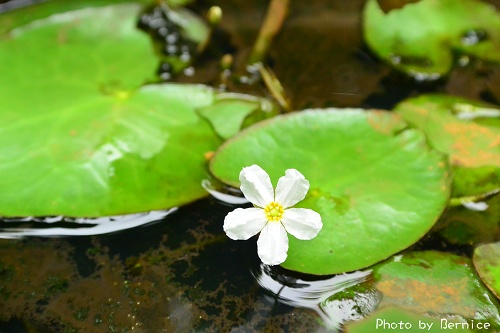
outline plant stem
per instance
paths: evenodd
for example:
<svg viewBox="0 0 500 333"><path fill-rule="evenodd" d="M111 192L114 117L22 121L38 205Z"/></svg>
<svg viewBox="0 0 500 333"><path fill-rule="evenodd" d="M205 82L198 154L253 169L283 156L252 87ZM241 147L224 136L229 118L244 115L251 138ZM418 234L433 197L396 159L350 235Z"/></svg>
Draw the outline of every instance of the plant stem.
<svg viewBox="0 0 500 333"><path fill-rule="evenodd" d="M271 0L265 19L248 60L248 65L252 65L263 61L274 37L279 32L288 12L289 0Z"/></svg>
<svg viewBox="0 0 500 333"><path fill-rule="evenodd" d="M500 193L500 189L493 189L495 190L488 191L488 192L475 195L459 197L451 198L449 202L449 206L452 207L459 206L463 204L464 203L472 202L476 202L487 199L491 197Z"/></svg>
<svg viewBox="0 0 500 333"><path fill-rule="evenodd" d="M257 68L265 85L271 94L283 109L287 112L291 111L290 101L286 94L284 89L281 83L274 73L269 67L265 66L261 63L257 63L253 66Z"/></svg>

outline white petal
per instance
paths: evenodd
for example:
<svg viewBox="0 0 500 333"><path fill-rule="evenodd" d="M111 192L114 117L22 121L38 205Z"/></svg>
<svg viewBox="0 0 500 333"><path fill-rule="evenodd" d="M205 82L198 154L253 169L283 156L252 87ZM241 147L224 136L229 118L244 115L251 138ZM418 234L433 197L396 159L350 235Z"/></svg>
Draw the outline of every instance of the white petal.
<svg viewBox="0 0 500 333"><path fill-rule="evenodd" d="M246 198L254 205L264 208L268 204L274 200L274 193L271 181L269 176L262 168L257 165L251 165L253 166L246 167L241 171L239 177L241 184L241 190Z"/></svg>
<svg viewBox="0 0 500 333"><path fill-rule="evenodd" d="M281 223L277 222L269 222L262 230L257 243L258 247L258 255L263 263L269 265L276 265L280 264L286 260L288 248L288 238L286 232Z"/></svg>
<svg viewBox="0 0 500 333"><path fill-rule="evenodd" d="M281 220L287 232L299 239L304 240L309 240L315 237L319 232L323 226L320 214L310 209L296 208L291 208L285 210L282 220Z"/></svg>
<svg viewBox="0 0 500 333"><path fill-rule="evenodd" d="M259 208L249 208L245 209L239 208L227 214L225 218L223 228L229 238L236 240L246 240L260 232L264 227L267 221L264 211Z"/></svg>
<svg viewBox="0 0 500 333"><path fill-rule="evenodd" d="M275 201L281 204L285 208L290 207L294 205L305 198L306 194L309 189L309 183L301 173L295 169L289 169L285 171L285 176L281 177L278 182L276 190L276 194Z"/></svg>

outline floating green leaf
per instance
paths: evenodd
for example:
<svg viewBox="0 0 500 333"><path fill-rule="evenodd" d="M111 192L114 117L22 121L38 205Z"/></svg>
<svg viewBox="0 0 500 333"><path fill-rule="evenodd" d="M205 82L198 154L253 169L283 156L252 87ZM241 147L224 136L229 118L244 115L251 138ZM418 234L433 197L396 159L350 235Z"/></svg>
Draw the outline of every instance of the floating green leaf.
<svg viewBox="0 0 500 333"><path fill-rule="evenodd" d="M487 244L479 246L475 249L473 259L474 265L480 277L483 281L494 294L500 299L500 242L495 243Z"/></svg>
<svg viewBox="0 0 500 333"><path fill-rule="evenodd" d="M381 9L377 0L368 0L363 14L364 30L364 38L373 51L381 58L388 62L396 68L415 76L419 79L436 79L448 73L452 69L455 51L489 61L500 63L500 15L493 6L478 0L422 0L404 5L402 8L390 10L387 14Z"/></svg>
<svg viewBox="0 0 500 333"><path fill-rule="evenodd" d="M427 251L423 252L411 252L400 256L396 256L374 267L375 287L384 295L378 307L395 306L418 313L430 313L437 315L453 314L470 323L472 320L490 324L493 331L500 329L500 320L499 305L495 298L490 295L473 270L470 259L452 254L434 251Z"/></svg>
<svg viewBox="0 0 500 333"><path fill-rule="evenodd" d="M367 318L360 321L347 324L343 331L346 333L369 333L378 332L382 333L393 332L427 332L436 333L453 331L454 332L474 332L465 328L459 321L448 318L442 319L434 318L427 315L412 312L395 307L387 307L373 313Z"/></svg>
<svg viewBox="0 0 500 333"><path fill-rule="evenodd" d="M71 1L63 0L52 0L35 3L0 15L0 34L3 34L19 26L24 25L35 20L43 19L56 13L61 13L84 8L109 6L110 5L122 3L151 4L151 0L75 0Z"/></svg>
<svg viewBox="0 0 500 333"><path fill-rule="evenodd" d="M428 149L422 133L416 130L404 130L406 125L396 114L380 111L326 109L322 110L310 110L285 116L279 116L252 126L236 135L217 151L210 165L212 173L221 180L235 187L239 187L238 177L242 167L257 164L266 170L275 182L289 168L297 168L310 181L311 187L307 197L299 206L310 208L320 213L324 224L323 229L316 238L310 241L300 241L291 237L288 258L283 265L287 269L316 274L332 274L356 270L373 264L411 245L424 235L433 225L445 206L449 192L446 166L439 154Z"/></svg>
<svg viewBox="0 0 500 333"><path fill-rule="evenodd" d="M157 61L153 53L148 36L135 28L140 7L134 3L94 8L88 8L53 15L13 29L0 44L0 151L0 216L64 215L75 216L102 216L168 208L186 203L207 195L199 183L206 177L205 153L213 151L220 144L220 140L206 121L199 117L197 110L211 106L217 99L218 94L210 88L199 85L141 85L153 79ZM8 20L8 14L1 19Z"/></svg>
<svg viewBox="0 0 500 333"><path fill-rule="evenodd" d="M406 100L396 106L395 110L408 122L424 131L432 146L438 150L448 155L452 164L465 167L500 166L500 109L494 108L486 104L452 96L440 95L423 95L418 97Z"/></svg>

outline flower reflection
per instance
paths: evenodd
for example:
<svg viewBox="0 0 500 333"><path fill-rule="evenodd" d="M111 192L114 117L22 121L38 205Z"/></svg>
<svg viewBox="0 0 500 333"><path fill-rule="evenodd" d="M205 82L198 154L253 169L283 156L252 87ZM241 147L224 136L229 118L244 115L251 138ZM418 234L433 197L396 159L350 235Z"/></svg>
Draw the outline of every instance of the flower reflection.
<svg viewBox="0 0 500 333"><path fill-rule="evenodd" d="M332 276L324 277L322 280L317 277L311 277L310 280L304 277L298 278L292 276L293 272L289 272L283 269L262 264L251 272L260 286L265 289L268 294L273 295L274 300L293 307L308 308L316 311L330 329L338 330L343 323L350 320L360 319L361 315L354 311L356 305L354 301L350 300L345 301L329 300L333 295L367 280L371 274L371 270L348 273Z"/></svg>

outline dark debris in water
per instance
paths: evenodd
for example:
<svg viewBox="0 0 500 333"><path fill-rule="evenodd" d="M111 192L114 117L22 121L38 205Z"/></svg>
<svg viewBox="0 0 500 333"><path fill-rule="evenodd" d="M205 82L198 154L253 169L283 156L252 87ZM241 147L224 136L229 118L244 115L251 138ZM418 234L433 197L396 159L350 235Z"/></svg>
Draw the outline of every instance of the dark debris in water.
<svg viewBox="0 0 500 333"><path fill-rule="evenodd" d="M150 8L143 11L140 16L137 24L138 28L150 34L163 59L159 65L157 73L161 80L165 81L169 81L182 70L186 68L198 54L198 45L192 40L186 37L181 27L171 20L168 14L169 8L165 6L158 5Z"/></svg>

